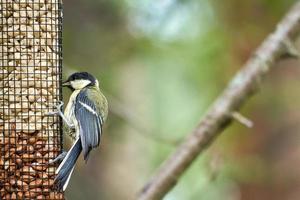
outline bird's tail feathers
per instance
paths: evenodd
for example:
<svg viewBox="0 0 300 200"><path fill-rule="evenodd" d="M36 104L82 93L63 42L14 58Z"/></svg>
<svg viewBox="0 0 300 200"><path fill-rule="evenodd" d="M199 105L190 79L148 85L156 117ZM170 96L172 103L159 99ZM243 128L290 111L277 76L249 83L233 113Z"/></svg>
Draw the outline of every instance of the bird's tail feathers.
<svg viewBox="0 0 300 200"><path fill-rule="evenodd" d="M61 191L65 191L66 188L68 184L73 171L74 170L75 164L82 150L81 140L82 139L78 138L69 151L66 156L61 163L56 171L56 177L54 181L54 186L56 190Z"/></svg>

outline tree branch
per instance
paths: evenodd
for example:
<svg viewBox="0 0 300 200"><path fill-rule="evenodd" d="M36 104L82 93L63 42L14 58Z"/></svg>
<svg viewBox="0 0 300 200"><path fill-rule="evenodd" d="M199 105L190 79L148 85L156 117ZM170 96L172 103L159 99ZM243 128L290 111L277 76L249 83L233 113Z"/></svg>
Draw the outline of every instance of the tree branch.
<svg viewBox="0 0 300 200"><path fill-rule="evenodd" d="M140 200L152 200L161 199L175 186L177 181L185 171L202 151L229 125L232 120L232 114L239 110L243 103L253 94L257 91L261 81L264 77L273 67L275 62L284 57L294 57L300 53L296 53L293 43L300 31L300 2L298 2L287 14L284 18L278 25L276 31L269 36L256 51L252 57L246 62L244 66L236 75L221 95L217 99L196 128L167 160L162 165L158 171L144 187L140 192L138 198Z"/></svg>

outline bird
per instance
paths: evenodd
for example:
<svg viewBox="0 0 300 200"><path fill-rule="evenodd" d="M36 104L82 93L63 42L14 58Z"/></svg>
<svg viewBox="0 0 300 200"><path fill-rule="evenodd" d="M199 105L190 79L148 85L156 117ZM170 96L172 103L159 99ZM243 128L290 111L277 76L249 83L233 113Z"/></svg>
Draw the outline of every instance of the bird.
<svg viewBox="0 0 300 200"><path fill-rule="evenodd" d="M62 112L62 102L56 107L57 109L56 113L60 115L64 123L64 130L73 142L73 144L69 151L61 153L56 159L62 160L55 173L54 186L58 191L65 191L67 187L79 156L82 151L85 162L87 162L91 151L99 146L104 124L107 118L108 112L108 103L106 98L100 89L98 80L94 76L87 72L77 72L70 75L66 81L62 83L62 86L70 88L72 92L64 112Z"/></svg>

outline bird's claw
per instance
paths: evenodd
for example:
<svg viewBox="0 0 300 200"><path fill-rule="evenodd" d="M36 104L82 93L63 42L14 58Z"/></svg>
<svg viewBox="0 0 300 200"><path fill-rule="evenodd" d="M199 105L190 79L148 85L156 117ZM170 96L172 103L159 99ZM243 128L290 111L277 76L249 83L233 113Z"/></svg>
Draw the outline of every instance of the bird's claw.
<svg viewBox="0 0 300 200"><path fill-rule="evenodd" d="M61 111L62 113L62 108L64 104L64 102L62 101L58 101L58 105L55 105L54 107L55 111L52 111L45 114L47 116L51 116L59 114Z"/></svg>
<svg viewBox="0 0 300 200"><path fill-rule="evenodd" d="M30 165L34 166L47 166L55 164L59 162L62 162L65 157L66 157L67 153L66 151L62 151L57 157L53 159L49 159L48 163L41 163L35 162Z"/></svg>
<svg viewBox="0 0 300 200"><path fill-rule="evenodd" d="M37 166L47 166L53 163L48 162L50 163L40 163L34 162L36 163L32 163L31 165L36 167Z"/></svg>
<svg viewBox="0 0 300 200"><path fill-rule="evenodd" d="M66 156L68 152L64 151L62 151L56 158L52 159L49 160L49 161L50 164L54 164L58 162L62 162L63 160Z"/></svg>
<svg viewBox="0 0 300 200"><path fill-rule="evenodd" d="M59 101L58 100L59 104L55 106L56 109L62 111L62 106L63 108L64 102L63 101Z"/></svg>
<svg viewBox="0 0 300 200"><path fill-rule="evenodd" d="M57 115L59 113L56 111L51 111L53 112L49 112L44 115L49 116Z"/></svg>

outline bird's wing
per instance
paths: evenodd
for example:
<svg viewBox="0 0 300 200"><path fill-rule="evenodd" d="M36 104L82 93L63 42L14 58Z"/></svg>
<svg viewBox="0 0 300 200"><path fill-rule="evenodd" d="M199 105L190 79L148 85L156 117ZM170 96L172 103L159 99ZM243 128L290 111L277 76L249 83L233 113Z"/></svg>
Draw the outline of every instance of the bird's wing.
<svg viewBox="0 0 300 200"><path fill-rule="evenodd" d="M85 91L82 91L78 94L75 106L75 116L78 121L79 125L79 131L83 149L84 159L87 161L89 153L91 149L96 147L99 146L102 129L103 121L102 116L100 116L94 103L88 98L87 93L89 91L83 90Z"/></svg>

